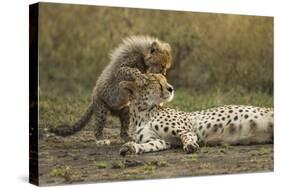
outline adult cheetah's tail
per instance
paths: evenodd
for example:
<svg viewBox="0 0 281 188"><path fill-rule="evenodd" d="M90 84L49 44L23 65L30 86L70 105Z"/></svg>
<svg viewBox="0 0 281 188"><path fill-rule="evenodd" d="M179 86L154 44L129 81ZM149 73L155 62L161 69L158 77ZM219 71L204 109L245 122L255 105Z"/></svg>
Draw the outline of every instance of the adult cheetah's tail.
<svg viewBox="0 0 281 188"><path fill-rule="evenodd" d="M72 125L62 125L56 128L50 128L49 131L50 132L55 134L59 136L67 136L72 135L76 133L82 129L89 121L90 120L94 110L93 107L93 102L88 108L86 112L84 114L77 122Z"/></svg>

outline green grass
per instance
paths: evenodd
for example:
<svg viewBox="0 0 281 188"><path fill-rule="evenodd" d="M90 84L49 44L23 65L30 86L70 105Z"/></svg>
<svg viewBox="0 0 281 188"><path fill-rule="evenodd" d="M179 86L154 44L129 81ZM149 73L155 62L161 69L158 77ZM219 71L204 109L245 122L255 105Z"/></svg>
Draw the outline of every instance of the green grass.
<svg viewBox="0 0 281 188"><path fill-rule="evenodd" d="M95 166L99 169L102 169L107 168L108 164L107 166L107 163L99 161L100 162L95 162Z"/></svg>
<svg viewBox="0 0 281 188"><path fill-rule="evenodd" d="M187 111L194 111L222 105L232 104L245 105L263 106L268 107L273 107L273 97L267 93L257 92L247 92L243 90L236 88L238 89L233 89L226 91L222 91L218 89L214 91L205 92L201 92L191 91L187 89L176 89L174 101L166 105L182 110Z"/></svg>
<svg viewBox="0 0 281 188"><path fill-rule="evenodd" d="M64 86L58 82L56 87L50 90L46 90L40 93L40 100L39 104L40 110L40 124L41 128L52 126L57 126L61 124L70 123L75 121L83 114L87 107L90 101L91 93L91 88L82 87L79 85L75 85L72 92L66 92L65 88L70 86ZM253 105L258 106L273 107L273 96L265 93L259 92L247 92L243 90L235 89L229 90L224 92L220 90L210 91L206 93L180 88L176 88L174 100L165 105L181 110L186 111L192 111L204 109L221 105L230 104ZM75 88L78 87L79 89Z"/></svg>
<svg viewBox="0 0 281 188"><path fill-rule="evenodd" d="M55 167L51 170L50 175L53 177L61 177L65 179L66 180L70 180L71 174L71 168L68 166L64 166L60 167Z"/></svg>

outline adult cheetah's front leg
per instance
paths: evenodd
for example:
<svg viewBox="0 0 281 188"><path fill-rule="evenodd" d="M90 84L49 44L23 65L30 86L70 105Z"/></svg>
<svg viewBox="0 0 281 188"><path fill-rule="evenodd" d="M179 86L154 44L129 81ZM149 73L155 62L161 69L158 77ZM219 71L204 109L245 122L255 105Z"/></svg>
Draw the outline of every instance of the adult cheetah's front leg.
<svg viewBox="0 0 281 188"><path fill-rule="evenodd" d="M168 143L163 140L159 139L155 139L145 143L141 143L139 144L135 142L128 142L121 147L120 151L120 155L124 156L127 154L138 154L150 152L159 151L163 150L168 149L171 147L169 143Z"/></svg>

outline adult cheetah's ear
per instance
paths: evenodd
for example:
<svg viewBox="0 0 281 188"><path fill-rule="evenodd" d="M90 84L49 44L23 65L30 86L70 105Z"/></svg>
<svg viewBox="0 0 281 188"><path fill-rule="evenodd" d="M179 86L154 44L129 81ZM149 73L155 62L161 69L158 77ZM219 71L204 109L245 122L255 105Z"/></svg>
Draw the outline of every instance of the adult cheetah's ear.
<svg viewBox="0 0 281 188"><path fill-rule="evenodd" d="M123 81L119 83L119 87L126 90L132 95L134 95L137 87L136 88L136 84L135 81Z"/></svg>

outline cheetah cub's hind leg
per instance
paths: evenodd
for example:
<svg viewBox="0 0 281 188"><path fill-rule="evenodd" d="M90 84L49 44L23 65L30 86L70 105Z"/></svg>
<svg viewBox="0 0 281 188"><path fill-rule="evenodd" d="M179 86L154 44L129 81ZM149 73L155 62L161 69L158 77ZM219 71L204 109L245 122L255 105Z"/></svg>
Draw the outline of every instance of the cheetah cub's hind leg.
<svg viewBox="0 0 281 188"><path fill-rule="evenodd" d="M110 140L106 139L104 139L103 132L109 111L103 103L99 101L95 101L96 107L94 110L94 114L93 119L95 127L94 131L96 139L96 145L100 147L100 146L109 145L111 144Z"/></svg>
<svg viewBox="0 0 281 188"><path fill-rule="evenodd" d="M124 156L128 154L140 154L145 153L158 151L165 150L171 148L171 145L163 140L159 139L154 139L156 140L151 140L145 143L139 143L141 144L134 142L129 142L123 145L120 150L120 155Z"/></svg>

